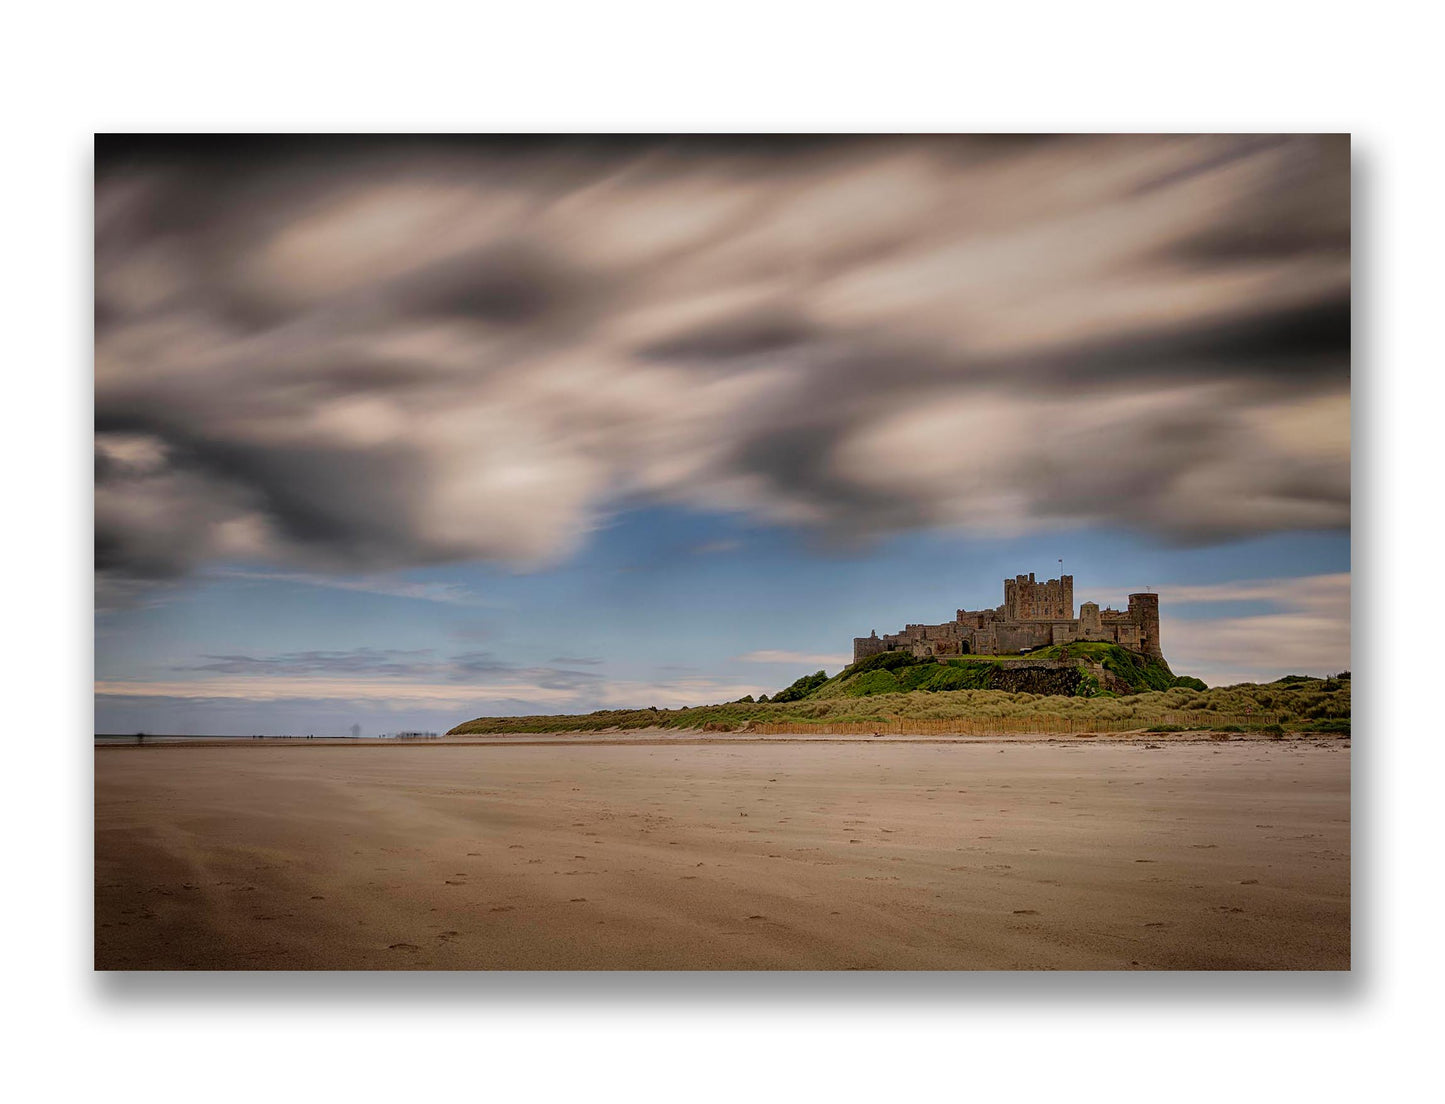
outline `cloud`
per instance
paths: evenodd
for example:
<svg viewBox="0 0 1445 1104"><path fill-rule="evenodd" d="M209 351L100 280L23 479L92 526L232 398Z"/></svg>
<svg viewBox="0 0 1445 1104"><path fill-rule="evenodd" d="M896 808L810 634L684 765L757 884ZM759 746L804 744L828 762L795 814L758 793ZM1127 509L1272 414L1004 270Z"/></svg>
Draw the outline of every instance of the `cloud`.
<svg viewBox="0 0 1445 1104"><path fill-rule="evenodd" d="M290 677L319 674L369 674L387 676L408 676L430 671L436 666L430 650L382 650L363 648L345 651L305 651L262 657L243 655L202 655L204 662L179 668L179 670L213 672L235 675L280 675Z"/></svg>
<svg viewBox="0 0 1445 1104"><path fill-rule="evenodd" d="M1166 654L1177 671L1196 673L1214 686L1246 681L1269 681L1290 673L1325 675L1351 668L1350 601L1350 577L1347 573L1260 582L1253 587L1224 584L1213 595L1210 588L1179 588L1185 595L1178 600L1199 602L1241 600L1270 602L1273 608L1258 614L1186 621L1169 618L1164 602L1173 598L1173 590L1166 590L1161 601L1161 634Z"/></svg>
<svg viewBox="0 0 1445 1104"><path fill-rule="evenodd" d="M1341 136L1108 136L1006 141L961 138L829 139L245 140L101 139L96 196L96 553L102 594L123 601L218 562L266 563L301 576L378 577L394 570L478 558L531 567L565 559L618 504L640 500L735 512L848 542L924 526L997 534L1084 525L1124 526L1185 543L1275 531L1349 526L1349 145Z"/></svg>
<svg viewBox="0 0 1445 1104"><path fill-rule="evenodd" d="M595 672L562 667L513 665L482 652L435 659L429 651L355 649L351 651L309 651L266 656L227 655L203 657L207 662L177 669L173 678L101 679L94 685L101 730L126 730L143 717L183 716L194 719L171 724L170 731L217 723L214 718L242 714L270 719L249 721L234 731L258 726L287 731L303 727L298 718L324 713L338 718L348 710L425 715L431 723L455 724L474 716L516 713L583 713L602 708L671 708L714 703L772 691L773 686L687 674L663 680L607 680Z"/></svg>
<svg viewBox="0 0 1445 1104"><path fill-rule="evenodd" d="M97 693L120 695L158 695L202 697L252 694L259 699L294 697L388 699L408 700L439 696L455 703L471 699L526 698L555 702L597 689L604 680L594 671L573 669L577 665L591 665L591 661L562 659L546 665L515 664L483 651L471 651L440 658L431 649L411 650L360 648L347 650L312 650L256 656L242 654L202 655L201 662L173 668L182 678L161 682L150 680L110 680L97 684Z"/></svg>
<svg viewBox="0 0 1445 1104"><path fill-rule="evenodd" d="M826 667L843 667L851 663L851 658L842 654L822 654L780 650L757 650L735 657L738 661L759 663L795 665L811 665L816 664Z"/></svg>
<svg viewBox="0 0 1445 1104"><path fill-rule="evenodd" d="M365 676L353 679L289 677L276 679L226 678L127 681L123 680L98 680L95 686L97 700L165 698L175 700L262 702L317 701L382 705L397 709L417 705L463 711L475 703L501 701L548 705L562 711L576 700L575 689L518 681L489 685L467 685L405 681L379 681Z"/></svg>
<svg viewBox="0 0 1445 1104"><path fill-rule="evenodd" d="M214 577L271 582L279 582L375 594L384 596L463 606L479 606L487 604L482 597L463 585L450 583L428 582L417 582L385 577L350 577L343 575L216 568L207 573Z"/></svg>

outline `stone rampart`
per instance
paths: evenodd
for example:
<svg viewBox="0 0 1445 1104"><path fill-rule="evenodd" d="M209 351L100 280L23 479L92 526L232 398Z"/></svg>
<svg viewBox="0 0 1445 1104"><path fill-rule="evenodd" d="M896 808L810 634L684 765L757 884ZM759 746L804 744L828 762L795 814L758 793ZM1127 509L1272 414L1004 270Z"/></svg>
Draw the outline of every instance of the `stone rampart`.
<svg viewBox="0 0 1445 1104"><path fill-rule="evenodd" d="M1162 660L1163 656L1160 640L1158 595L1152 592L1130 594L1128 610L1102 609L1094 602L1084 602L1075 618L1073 606L1073 576L1066 575L1039 583L1032 573L1004 581L1004 603L992 610L957 610L955 620L938 624L909 624L900 633L854 638L853 662L884 652L901 650L920 658L1015 654L1030 649L1080 642L1110 642Z"/></svg>

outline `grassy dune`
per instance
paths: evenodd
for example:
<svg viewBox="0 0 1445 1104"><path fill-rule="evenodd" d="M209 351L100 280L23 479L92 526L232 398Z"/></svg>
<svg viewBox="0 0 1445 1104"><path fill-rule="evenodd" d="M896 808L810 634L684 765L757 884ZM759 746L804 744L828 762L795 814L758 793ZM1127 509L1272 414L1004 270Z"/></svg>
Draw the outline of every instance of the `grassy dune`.
<svg viewBox="0 0 1445 1104"><path fill-rule="evenodd" d="M738 702L681 709L644 709L600 711L587 714L476 718L453 728L449 734L579 732L655 727L739 732L750 724L821 724L845 722L1053 717L1094 722L1135 721L1140 729L1178 725L1180 714L1209 714L1188 720L1206 728L1213 719L1221 727L1244 716L1270 715L1287 730L1347 731L1350 714L1350 680L1293 677L1270 684L1248 684L1200 690L1188 685L1123 696L1080 697L963 689L812 697L780 702Z"/></svg>

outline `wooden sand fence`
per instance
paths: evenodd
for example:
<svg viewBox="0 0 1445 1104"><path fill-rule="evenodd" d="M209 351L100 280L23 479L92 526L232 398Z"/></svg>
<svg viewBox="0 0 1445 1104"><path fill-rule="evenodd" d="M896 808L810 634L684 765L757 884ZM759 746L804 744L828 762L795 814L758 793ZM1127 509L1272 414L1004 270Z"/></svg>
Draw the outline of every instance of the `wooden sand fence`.
<svg viewBox="0 0 1445 1104"><path fill-rule="evenodd" d="M749 722L742 731L764 735L806 734L811 735L1012 735L1108 734L1142 730L1159 724L1198 728L1211 728L1226 725L1246 727L1277 722L1274 714L1233 715L1196 713L1166 714L1163 720L1133 718L1107 719L1074 718L1051 715L933 719L892 718L875 721L792 722L776 723Z"/></svg>
<svg viewBox="0 0 1445 1104"><path fill-rule="evenodd" d="M1166 711L1158 721L1147 722L1151 724L1176 725L1194 728L1210 728L1225 725L1236 725L1247 728L1255 726L1279 724L1281 714L1259 712L1244 714L1226 714L1210 711Z"/></svg>

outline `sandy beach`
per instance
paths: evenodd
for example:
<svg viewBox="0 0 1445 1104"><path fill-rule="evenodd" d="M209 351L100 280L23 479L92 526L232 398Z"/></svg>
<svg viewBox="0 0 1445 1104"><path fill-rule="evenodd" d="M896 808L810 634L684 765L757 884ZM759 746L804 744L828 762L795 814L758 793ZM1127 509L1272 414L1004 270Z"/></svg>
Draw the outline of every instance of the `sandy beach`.
<svg viewBox="0 0 1445 1104"><path fill-rule="evenodd" d="M749 741L724 737L708 741L626 739L571 744L483 741L463 746L251 745L96 747L96 968L114 969L1348 969L1350 964L1349 749L1342 740L1264 742L906 741Z"/></svg>

